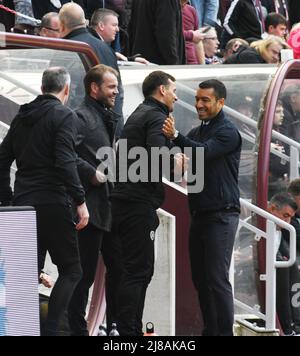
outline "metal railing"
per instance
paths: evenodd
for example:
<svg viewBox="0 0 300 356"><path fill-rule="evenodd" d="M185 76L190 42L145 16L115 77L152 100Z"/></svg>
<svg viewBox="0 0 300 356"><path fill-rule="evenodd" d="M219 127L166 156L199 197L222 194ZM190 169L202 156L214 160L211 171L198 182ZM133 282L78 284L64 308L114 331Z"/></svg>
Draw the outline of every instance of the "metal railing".
<svg viewBox="0 0 300 356"><path fill-rule="evenodd" d="M266 311L264 316L257 308L249 306L235 299L235 305L241 308L247 312L256 315L266 322L264 329L274 331L276 328L276 268L287 268L292 266L296 260L296 232L293 226L289 224L243 199L240 199L242 208L247 209L248 212L266 219L266 230L264 231L244 220L240 220L240 227L243 227L252 232L257 236L257 240L264 237L266 240L266 274L260 276L260 279L266 283ZM281 262L276 260L277 250L278 246L276 242L277 232L277 226L288 231L290 236L290 256L288 261Z"/></svg>
<svg viewBox="0 0 300 356"><path fill-rule="evenodd" d="M260 276L260 279L266 283L266 301L265 299L266 311L264 315L257 306L250 306L236 299L235 300L235 306L236 306L251 314L256 316L265 321L265 329L268 331L274 331L276 328L276 272L277 268L287 268L292 266L296 261L296 233L295 228L291 225L244 199L240 199L241 206L242 210L247 210L247 219L244 220L240 219L238 232L242 226L243 227L254 233L258 241L262 238L266 239L266 274ZM276 240L278 235L277 226L288 231L290 236L290 248L289 259L283 262L276 260L278 246ZM249 222L249 218L254 217L254 215L259 216L267 220L265 232ZM163 182L183 194L187 196L187 190L175 184L170 182L163 178ZM231 269L235 267L232 265Z"/></svg>

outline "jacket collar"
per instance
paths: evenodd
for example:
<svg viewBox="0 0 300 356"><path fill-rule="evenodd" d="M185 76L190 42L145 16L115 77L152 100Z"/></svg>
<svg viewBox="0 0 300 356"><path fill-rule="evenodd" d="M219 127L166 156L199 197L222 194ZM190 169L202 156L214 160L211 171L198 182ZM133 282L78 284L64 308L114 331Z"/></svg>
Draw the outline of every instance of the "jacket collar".
<svg viewBox="0 0 300 356"><path fill-rule="evenodd" d="M71 39L75 36L86 33L89 33L87 29L84 27L80 28L74 30L64 37L64 39Z"/></svg>
<svg viewBox="0 0 300 356"><path fill-rule="evenodd" d="M169 109L166 105L152 97L149 97L145 99L144 103L148 105L157 107L166 114L169 115L170 113Z"/></svg>
<svg viewBox="0 0 300 356"><path fill-rule="evenodd" d="M100 102L93 98L89 96L86 96L84 100L86 105L91 106L99 112L105 118L109 118L112 120L117 122L120 115L119 115L112 110L107 108Z"/></svg>

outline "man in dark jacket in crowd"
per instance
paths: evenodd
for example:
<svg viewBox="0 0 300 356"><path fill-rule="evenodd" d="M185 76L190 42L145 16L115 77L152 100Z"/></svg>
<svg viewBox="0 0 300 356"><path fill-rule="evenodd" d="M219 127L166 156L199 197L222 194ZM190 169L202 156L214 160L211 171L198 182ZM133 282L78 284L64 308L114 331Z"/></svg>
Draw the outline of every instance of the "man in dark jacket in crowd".
<svg viewBox="0 0 300 356"><path fill-rule="evenodd" d="M85 19L83 10L76 3L71 3L63 6L59 13L61 38L83 42L90 45L97 55L100 62L101 63L111 67L119 72L116 56L112 48L107 44L99 39L95 38L92 34L90 34L86 27ZM119 93L116 99L114 110L119 116L119 121L116 135L118 138L123 127L123 111L122 113L123 106L124 92L120 75L119 76L119 88L118 86Z"/></svg>
<svg viewBox="0 0 300 356"><path fill-rule="evenodd" d="M95 276L99 253L104 235L111 230L111 210L109 198L112 187L112 183L108 181L106 176L97 168L101 163L97 157L98 150L102 148L112 148L117 120L116 115L110 110L114 106L118 91L118 73L110 67L103 65L98 65L90 70L84 79L86 94L84 101L76 111L78 118L77 130L78 136L76 144L78 156L78 169L80 177L86 192L86 199L88 208L90 212L90 220L88 225L79 235L79 244L81 264L83 271L83 277L76 289L71 300L69 308L69 322L72 335L84 336L88 336L87 324L85 320L85 316L88 299L89 289L93 284ZM106 256L109 260L107 264L110 267L109 261L115 256ZM114 166L114 162L110 162L109 170Z"/></svg>
<svg viewBox="0 0 300 356"><path fill-rule="evenodd" d="M198 292L204 323L203 336L233 336L233 320L234 314L232 289L229 279L229 271L236 231L238 226L240 206L239 198L238 175L242 141L238 130L227 118L222 110L226 100L226 89L223 83L216 80L209 80L200 84L196 96L196 107L201 125L195 128L185 137L176 130L174 120L168 118L164 125L163 131L168 138L173 140L174 144L182 149L191 146L195 152L198 147L204 149L204 190L199 193L189 193L189 203L192 220L190 231L190 257L193 281ZM195 164L196 156L194 151L192 161L191 165Z"/></svg>
<svg viewBox="0 0 300 356"><path fill-rule="evenodd" d="M131 55L138 53L151 62L161 65L172 65L185 64L185 48L182 25L182 17L180 0L134 0L132 6L131 22L129 32Z"/></svg>
<svg viewBox="0 0 300 356"><path fill-rule="evenodd" d="M117 325L121 336L143 336L142 319L146 292L154 271L154 248L155 232L159 224L159 220L156 211L164 201L164 191L161 172L158 168L159 182L153 182L148 173L146 179L130 179L129 169L133 164L138 163L138 159L129 159L123 147L118 149L117 170L118 174L116 186L112 194L113 228L120 238L122 247L122 260L124 271L118 295L118 310ZM175 79L166 73L159 71L155 71L146 78L143 84L143 92L145 100L127 120L121 139L126 139L128 151L139 148L148 152L146 165L150 164L152 156L151 148L161 148L170 145L170 141L166 139L161 130L164 121L174 109L174 104L177 99ZM125 161L121 160L125 153ZM151 169L151 174L156 172Z"/></svg>
<svg viewBox="0 0 300 356"><path fill-rule="evenodd" d="M261 39L261 37L264 32L264 21L261 6L260 0L236 0L232 2L224 21L224 28L229 38L241 38L247 40L247 38L254 38Z"/></svg>
<svg viewBox="0 0 300 356"><path fill-rule="evenodd" d="M12 123L8 133L0 147L0 201L6 206L12 199L15 206L34 206L36 210L39 266L40 271L43 266L46 250L48 250L53 263L57 265L59 276L50 297L45 335L57 335L60 321L66 310L74 290L82 275L78 248L77 235L73 220L70 196L76 206L79 220L77 230L81 230L87 225L89 217L85 202L85 194L78 175L74 141L74 125L77 117L71 110L64 106L68 99L70 84L70 77L64 68L50 68L43 73L42 88L43 95L39 96L32 102L22 106L18 114ZM16 160L17 170L13 195L10 186L10 168L14 160Z"/></svg>

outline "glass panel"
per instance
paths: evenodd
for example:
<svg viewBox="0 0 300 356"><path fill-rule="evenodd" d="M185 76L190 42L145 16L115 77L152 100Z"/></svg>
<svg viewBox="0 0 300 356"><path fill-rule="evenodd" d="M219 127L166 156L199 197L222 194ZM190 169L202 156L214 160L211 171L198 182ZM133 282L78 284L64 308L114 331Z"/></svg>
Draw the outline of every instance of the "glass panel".
<svg viewBox="0 0 300 356"><path fill-rule="evenodd" d="M72 108L79 104L84 96L84 92L83 79L85 74L85 70L81 60L78 54L70 52L46 49L14 49L12 50L4 50L0 51L1 68L0 73L0 121L10 124L17 112L20 105L27 103L33 100L40 92L42 74L45 69L51 66L62 66L67 68L70 72L72 81L71 88L71 94L69 104Z"/></svg>
<svg viewBox="0 0 300 356"><path fill-rule="evenodd" d="M275 116L273 120L273 131L271 147L269 183L269 189L268 193L269 199L274 195L281 192L286 191L290 181L299 177L299 158L293 155L293 150L299 153L300 149L300 79L290 80L285 80L281 90L280 98L277 104ZM276 136L277 132L285 136L281 137Z"/></svg>

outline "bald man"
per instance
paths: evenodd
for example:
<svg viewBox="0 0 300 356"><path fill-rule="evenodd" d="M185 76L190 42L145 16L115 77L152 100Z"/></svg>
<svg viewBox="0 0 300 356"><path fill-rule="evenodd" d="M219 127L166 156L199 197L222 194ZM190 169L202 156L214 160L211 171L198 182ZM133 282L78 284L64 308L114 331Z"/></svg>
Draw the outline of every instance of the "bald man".
<svg viewBox="0 0 300 356"><path fill-rule="evenodd" d="M59 12L60 28L60 33L62 38L86 43L90 45L98 57L101 64L104 64L113 68L119 72L116 55L113 49L106 43L96 38L91 34L89 32L86 27L85 15L83 9L75 3L68 3L63 6ZM123 115L122 111L124 92L121 80L121 76L119 74L119 88L118 86L119 93L116 100L114 111L120 116L117 130L116 137L120 137L120 132L123 127Z"/></svg>

